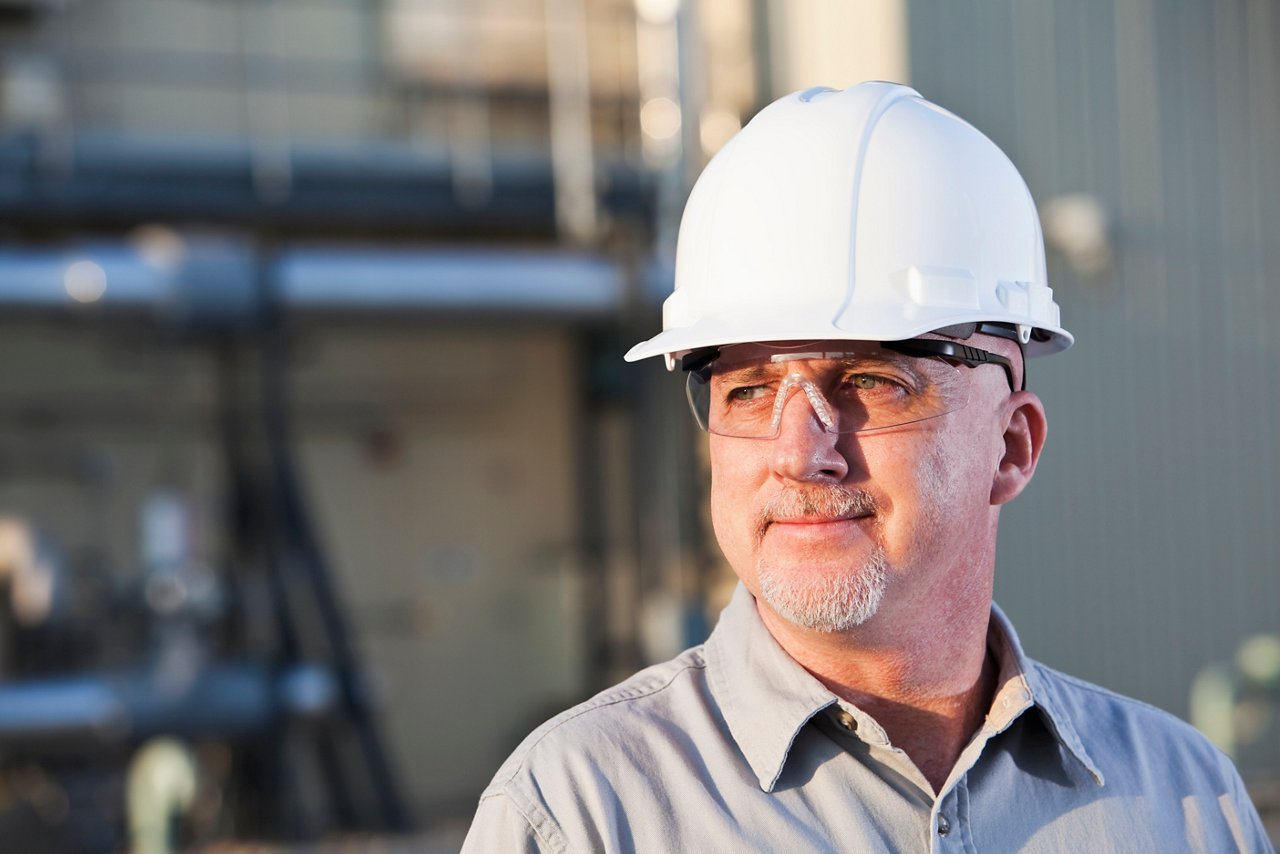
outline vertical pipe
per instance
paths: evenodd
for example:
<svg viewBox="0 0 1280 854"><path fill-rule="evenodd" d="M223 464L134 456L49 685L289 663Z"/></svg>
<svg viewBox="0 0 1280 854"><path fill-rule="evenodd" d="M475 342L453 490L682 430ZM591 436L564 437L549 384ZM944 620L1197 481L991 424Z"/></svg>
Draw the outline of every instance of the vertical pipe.
<svg viewBox="0 0 1280 854"><path fill-rule="evenodd" d="M686 113L681 103L683 63L691 57L692 50L681 51L678 31L681 0L636 0L637 75L642 143L646 163L656 176L656 215L654 249L657 257L663 261L673 259L681 209L686 193L682 126Z"/></svg>
<svg viewBox="0 0 1280 854"><path fill-rule="evenodd" d="M545 0L545 18L551 148L557 223L561 237L581 245L590 242L597 232L595 172L592 132L586 13L583 0Z"/></svg>
<svg viewBox="0 0 1280 854"><path fill-rule="evenodd" d="M771 0L751 0L751 15L755 103L753 113L758 112L774 100L776 96L776 90L774 74L774 37L771 24Z"/></svg>
<svg viewBox="0 0 1280 854"><path fill-rule="evenodd" d="M279 72L280 58L254 55L250 42L251 34L260 30L266 33L269 41L275 42L281 26L281 12L274 0L253 4L257 9L252 12L246 8L246 0L238 7L240 26L240 55L245 88L246 130L250 153L250 165L254 190L264 202L280 202L292 193L293 175L290 134L290 109L287 85Z"/></svg>

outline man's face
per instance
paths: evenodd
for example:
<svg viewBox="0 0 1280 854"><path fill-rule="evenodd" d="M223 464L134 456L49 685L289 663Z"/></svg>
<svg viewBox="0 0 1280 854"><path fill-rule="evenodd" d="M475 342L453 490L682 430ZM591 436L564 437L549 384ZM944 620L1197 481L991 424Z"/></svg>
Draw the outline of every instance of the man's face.
<svg viewBox="0 0 1280 854"><path fill-rule="evenodd" d="M866 622L885 609L917 609L933 602L990 593L989 540L994 537L993 480L1003 449L1003 405L1011 396L1003 372L992 365L973 369L920 359L919 376L941 383L961 383L962 404L932 418L869 432L830 432L797 377L783 404L771 410L778 433L773 439L710 436L712 518L718 541L733 568L762 605L793 624L826 631L843 631ZM762 376L762 385L780 387L787 377L798 375L840 406L841 366L833 359L789 361L776 377ZM1016 356L1016 344L979 335L967 343ZM875 379L859 378L856 384L880 395ZM824 342L815 349L836 351L850 342ZM748 390L737 395L748 398L757 392Z"/></svg>

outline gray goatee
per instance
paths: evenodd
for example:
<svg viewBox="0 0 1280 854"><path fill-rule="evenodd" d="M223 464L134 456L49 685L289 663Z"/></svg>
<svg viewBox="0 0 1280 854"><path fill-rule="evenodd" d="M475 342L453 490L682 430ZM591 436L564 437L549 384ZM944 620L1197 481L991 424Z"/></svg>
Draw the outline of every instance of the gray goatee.
<svg viewBox="0 0 1280 854"><path fill-rule="evenodd" d="M801 568L773 565L764 557L757 563L757 576L762 598L775 612L795 625L823 632L842 632L863 624L877 612L885 591L888 562L879 546L863 558L860 566L850 566L847 571L834 575L807 573ZM792 489L779 493L762 509L755 528L757 546L762 542L772 521L779 518L841 518L871 514L877 510L874 498L867 492L831 484L811 486L803 490Z"/></svg>

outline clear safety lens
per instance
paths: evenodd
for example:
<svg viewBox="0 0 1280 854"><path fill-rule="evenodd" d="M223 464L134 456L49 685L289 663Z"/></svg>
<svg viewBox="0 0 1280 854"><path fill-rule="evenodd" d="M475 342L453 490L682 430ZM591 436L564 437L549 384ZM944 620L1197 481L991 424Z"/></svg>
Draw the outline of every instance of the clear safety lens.
<svg viewBox="0 0 1280 854"><path fill-rule="evenodd" d="M776 437L789 402L796 394L806 399L816 418L828 432L848 433L891 428L934 418L961 408L967 403L967 388L958 365L934 356L903 355L872 343L838 342L839 350L830 349L835 342L806 342L788 345L745 344L725 347L714 361L688 372L687 394L700 428L722 436L749 438Z"/></svg>

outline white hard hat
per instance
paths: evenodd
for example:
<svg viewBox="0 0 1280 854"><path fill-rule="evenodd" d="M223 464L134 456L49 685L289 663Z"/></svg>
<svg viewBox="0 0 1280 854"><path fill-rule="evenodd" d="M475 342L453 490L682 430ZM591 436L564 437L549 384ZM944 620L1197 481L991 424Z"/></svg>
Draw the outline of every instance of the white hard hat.
<svg viewBox="0 0 1280 854"><path fill-rule="evenodd" d="M674 292L665 300L663 332L628 351L627 361L663 354L670 369L678 357L693 350L736 343L812 339L902 340L947 327L986 321L1015 327L1029 357L1067 349L1074 339L1060 326L1059 311L1046 280L1042 233L1033 200L1015 167L996 145L969 124L899 84L868 82L840 91L820 87L789 95L765 108L711 160L691 192L679 231Z"/></svg>

